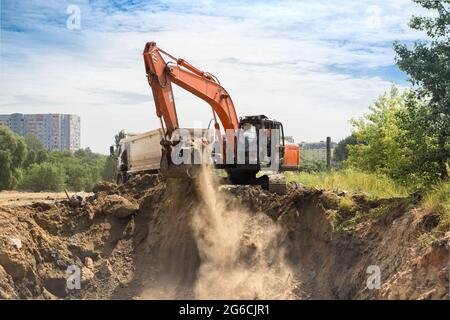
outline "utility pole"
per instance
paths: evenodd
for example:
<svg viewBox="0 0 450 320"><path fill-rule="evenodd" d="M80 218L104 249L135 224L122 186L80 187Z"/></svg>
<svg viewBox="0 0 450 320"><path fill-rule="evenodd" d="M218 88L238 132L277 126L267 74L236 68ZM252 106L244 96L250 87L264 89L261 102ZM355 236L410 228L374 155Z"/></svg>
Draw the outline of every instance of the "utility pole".
<svg viewBox="0 0 450 320"><path fill-rule="evenodd" d="M331 137L326 137L326 164L327 170L331 170Z"/></svg>

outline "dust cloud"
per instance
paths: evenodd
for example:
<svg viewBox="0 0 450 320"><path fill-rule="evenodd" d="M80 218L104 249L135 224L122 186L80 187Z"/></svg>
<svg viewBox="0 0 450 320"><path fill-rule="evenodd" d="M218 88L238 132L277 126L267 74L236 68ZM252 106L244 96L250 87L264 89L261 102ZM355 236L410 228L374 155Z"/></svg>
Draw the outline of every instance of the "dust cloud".
<svg viewBox="0 0 450 320"><path fill-rule="evenodd" d="M281 229L266 215L262 213L253 213L235 204L230 208L223 194L219 192L215 177L207 166L203 166L202 171L197 181L196 189L201 199L192 216L192 227L200 256L201 262L194 288L194 296L199 299L286 299L295 298L293 292L295 285L291 271L284 259L284 252L280 243Z"/></svg>

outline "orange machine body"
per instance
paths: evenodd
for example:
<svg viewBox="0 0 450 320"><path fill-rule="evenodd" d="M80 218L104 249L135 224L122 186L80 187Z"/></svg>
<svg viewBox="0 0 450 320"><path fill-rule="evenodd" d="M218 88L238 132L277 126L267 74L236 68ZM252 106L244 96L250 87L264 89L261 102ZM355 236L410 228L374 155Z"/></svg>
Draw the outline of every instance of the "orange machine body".
<svg viewBox="0 0 450 320"><path fill-rule="evenodd" d="M299 168L300 162L300 150L298 145L296 144L286 144L284 149L284 153L283 166L286 169L291 169L296 170Z"/></svg>

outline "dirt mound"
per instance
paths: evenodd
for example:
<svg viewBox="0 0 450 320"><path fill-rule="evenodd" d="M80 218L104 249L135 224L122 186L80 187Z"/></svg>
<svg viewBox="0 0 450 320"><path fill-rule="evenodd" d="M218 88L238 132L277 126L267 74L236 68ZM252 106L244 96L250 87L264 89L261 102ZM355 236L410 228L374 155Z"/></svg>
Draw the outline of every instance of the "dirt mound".
<svg viewBox="0 0 450 320"><path fill-rule="evenodd" d="M206 178L195 181L165 180L157 175L141 175L121 186L105 182L95 188L94 195L86 198L80 206L73 206L67 201L15 207L0 207L0 298L45 298L116 298L133 299L166 298L353 299L449 299L449 234L433 240L430 225L432 213L419 210L406 199L374 201L310 189L292 189L283 197L251 186L225 186L217 188L213 180Z"/></svg>

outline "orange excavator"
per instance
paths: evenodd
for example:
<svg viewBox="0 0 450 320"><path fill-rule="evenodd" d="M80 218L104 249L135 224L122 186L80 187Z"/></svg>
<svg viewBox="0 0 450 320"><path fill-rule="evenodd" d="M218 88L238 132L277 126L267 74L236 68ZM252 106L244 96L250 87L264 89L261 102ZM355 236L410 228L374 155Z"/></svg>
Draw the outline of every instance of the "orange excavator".
<svg viewBox="0 0 450 320"><path fill-rule="evenodd" d="M196 163L174 163L173 158L174 153L179 153L186 149L179 148L180 139L176 132L180 128L171 84L175 84L203 100L211 107L214 121L214 137L217 147L209 155L215 168L225 170L228 176L228 182L232 184L257 184L266 189L279 193L283 193L286 187L284 176L278 172L292 170L298 170L300 162L299 145L287 143L284 138L283 126L279 121L269 119L263 115L247 116L239 118L230 95L221 85L218 79L212 74L198 69L183 59L178 59L158 47L155 42L147 42L143 54L148 83L151 87L156 109L156 113L161 123L162 135L161 146L162 144L161 172L169 176L177 176L187 168L192 169L200 166ZM258 175L261 170L276 172L268 175ZM249 145L256 146L253 150Z"/></svg>

